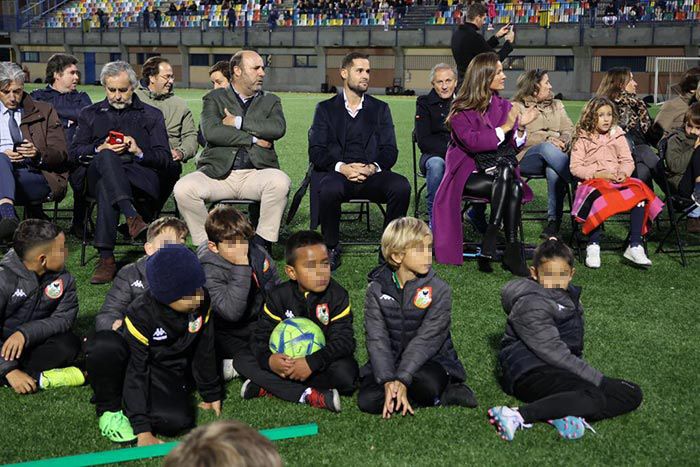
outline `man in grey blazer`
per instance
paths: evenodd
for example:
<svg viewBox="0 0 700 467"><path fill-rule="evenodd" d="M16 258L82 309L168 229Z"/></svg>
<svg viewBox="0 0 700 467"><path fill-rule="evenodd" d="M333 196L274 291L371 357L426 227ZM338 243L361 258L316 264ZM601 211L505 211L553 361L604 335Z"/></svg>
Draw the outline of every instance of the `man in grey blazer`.
<svg viewBox="0 0 700 467"><path fill-rule="evenodd" d="M239 51L230 59L231 79L230 86L212 91L204 96L200 127L207 144L197 160L197 170L180 179L173 190L180 213L188 225L194 244L200 244L208 239L203 225L207 218L207 204L224 199L248 199L260 201L260 215L255 237L253 241L267 249L278 240L279 229L291 182L288 176L280 170L274 142L285 135L286 125L279 97L261 90L265 74L263 60L255 51Z"/></svg>

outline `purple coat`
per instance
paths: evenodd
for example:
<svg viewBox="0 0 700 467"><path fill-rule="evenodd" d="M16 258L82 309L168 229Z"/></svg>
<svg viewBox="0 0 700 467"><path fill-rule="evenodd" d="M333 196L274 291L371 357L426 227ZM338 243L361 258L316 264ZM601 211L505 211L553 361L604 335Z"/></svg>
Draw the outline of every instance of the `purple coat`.
<svg viewBox="0 0 700 467"><path fill-rule="evenodd" d="M463 111L452 119L452 138L445 157L446 162L445 173L434 200L432 224L434 236L434 249L437 262L445 264L463 264L463 231L461 213L461 205L463 190L468 178L476 169L475 161L470 154L496 150L499 142L495 129L505 122L512 105L509 101L494 94L485 116L474 110ZM533 197L532 189L524 185L523 202L530 202ZM518 177L520 170L516 170Z"/></svg>

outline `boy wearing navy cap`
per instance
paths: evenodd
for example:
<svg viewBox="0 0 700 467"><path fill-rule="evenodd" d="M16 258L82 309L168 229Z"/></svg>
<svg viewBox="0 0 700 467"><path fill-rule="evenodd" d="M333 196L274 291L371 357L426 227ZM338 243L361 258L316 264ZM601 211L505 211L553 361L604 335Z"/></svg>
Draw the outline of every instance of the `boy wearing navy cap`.
<svg viewBox="0 0 700 467"><path fill-rule="evenodd" d="M205 287L205 274L195 254L183 245L166 245L146 261L146 273L150 289L130 305L125 317L126 339L130 349L130 358L124 382L124 411L130 421L138 440L138 446L162 443L154 434L174 435L195 426L195 408L192 401L192 389L196 387L203 400L200 408L214 410L217 416L221 413L222 388L217 372L214 348L214 335L213 322L210 318L210 300Z"/></svg>

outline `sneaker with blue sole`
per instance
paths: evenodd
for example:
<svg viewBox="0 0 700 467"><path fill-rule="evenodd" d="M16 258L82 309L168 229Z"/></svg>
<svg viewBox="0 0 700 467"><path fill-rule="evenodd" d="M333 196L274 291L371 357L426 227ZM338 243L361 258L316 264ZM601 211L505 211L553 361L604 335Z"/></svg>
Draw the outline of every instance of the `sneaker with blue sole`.
<svg viewBox="0 0 700 467"><path fill-rule="evenodd" d="M562 438L571 440L578 439L584 436L586 427L595 433L595 431L583 418L574 416L567 416L565 417L548 421L549 424L555 427Z"/></svg>

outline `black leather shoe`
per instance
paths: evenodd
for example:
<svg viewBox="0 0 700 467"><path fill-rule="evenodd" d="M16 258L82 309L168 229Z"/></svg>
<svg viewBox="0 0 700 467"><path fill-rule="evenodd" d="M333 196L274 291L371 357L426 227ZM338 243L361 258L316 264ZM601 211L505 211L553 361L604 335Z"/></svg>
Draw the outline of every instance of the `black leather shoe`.
<svg viewBox="0 0 700 467"><path fill-rule="evenodd" d="M342 264L341 255L341 249L339 245L334 248L329 248L328 250L329 256L329 260L332 272L336 270Z"/></svg>
<svg viewBox="0 0 700 467"><path fill-rule="evenodd" d="M14 233L17 228L19 224L19 220L16 218L5 217L0 219L0 240L12 240Z"/></svg>

